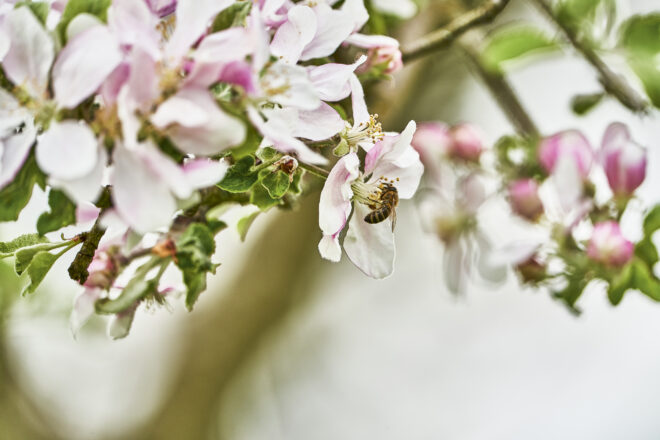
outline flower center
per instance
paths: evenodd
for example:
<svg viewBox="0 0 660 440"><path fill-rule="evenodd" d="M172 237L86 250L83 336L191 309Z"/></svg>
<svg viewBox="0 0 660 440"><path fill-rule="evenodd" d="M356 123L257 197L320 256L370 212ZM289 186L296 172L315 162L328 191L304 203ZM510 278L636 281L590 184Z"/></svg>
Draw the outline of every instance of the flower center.
<svg viewBox="0 0 660 440"><path fill-rule="evenodd" d="M378 120L378 114L370 115L369 121L360 123L357 127L347 126L342 135L352 149L356 149L359 144L363 142L368 142L373 144L383 139L384 135L381 124Z"/></svg>
<svg viewBox="0 0 660 440"><path fill-rule="evenodd" d="M398 197L396 187L393 185L396 180L390 180L384 177L380 177L375 183L366 183L361 180L357 180L351 184L351 188L353 191L353 200L368 206L372 209L377 209L386 204L398 203Z"/></svg>

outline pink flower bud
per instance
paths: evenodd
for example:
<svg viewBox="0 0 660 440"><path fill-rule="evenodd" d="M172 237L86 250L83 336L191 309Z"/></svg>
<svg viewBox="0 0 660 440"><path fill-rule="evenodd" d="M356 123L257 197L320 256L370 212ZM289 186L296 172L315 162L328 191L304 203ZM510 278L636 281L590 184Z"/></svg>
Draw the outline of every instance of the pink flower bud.
<svg viewBox="0 0 660 440"><path fill-rule="evenodd" d="M85 287L92 288L109 289L113 283L118 274L118 265L114 257L113 252L115 248L110 248L106 250L100 249L96 251L93 259L88 268L89 275L84 284Z"/></svg>
<svg viewBox="0 0 660 440"><path fill-rule="evenodd" d="M397 46L385 46L374 48L369 50L369 63L372 65L381 65L386 64L386 68L383 72L387 74L392 74L402 69L403 65L401 52Z"/></svg>
<svg viewBox="0 0 660 440"><path fill-rule="evenodd" d="M601 161L607 177L610 187L615 194L629 196L639 187L646 177L647 155L646 150L632 141L627 126L621 123L611 123L605 131L602 142Z"/></svg>
<svg viewBox="0 0 660 440"><path fill-rule="evenodd" d="M512 181L508 188L509 201L514 212L523 217L534 222L543 214L544 210L542 202L538 194L538 184L534 179L528 178Z"/></svg>
<svg viewBox="0 0 660 440"><path fill-rule="evenodd" d="M421 155L423 162L425 157L434 156L448 151L452 143L452 139L449 133L449 129L446 124L439 122L424 122L418 124L411 143L412 147Z"/></svg>
<svg viewBox="0 0 660 440"><path fill-rule="evenodd" d="M619 224L614 221L605 221L596 224L587 248L587 255L593 260L606 265L613 266L622 266L631 260L634 249L634 245L622 235Z"/></svg>
<svg viewBox="0 0 660 440"><path fill-rule="evenodd" d="M540 143L538 152L539 160L541 165L547 173L552 173L561 156L567 156L574 160L577 170L582 178L586 178L591 168L593 161L593 151L589 142L582 133L576 130L567 130L545 138Z"/></svg>
<svg viewBox="0 0 660 440"><path fill-rule="evenodd" d="M480 130L474 125L467 123L464 123L453 126L450 130L450 134L452 138L452 144L449 152L451 156L467 161L474 162L478 162L480 156L483 150L483 136Z"/></svg>
<svg viewBox="0 0 660 440"><path fill-rule="evenodd" d="M148 6L152 12L162 18L167 16L171 14L175 11L177 4L177 0L145 0Z"/></svg>

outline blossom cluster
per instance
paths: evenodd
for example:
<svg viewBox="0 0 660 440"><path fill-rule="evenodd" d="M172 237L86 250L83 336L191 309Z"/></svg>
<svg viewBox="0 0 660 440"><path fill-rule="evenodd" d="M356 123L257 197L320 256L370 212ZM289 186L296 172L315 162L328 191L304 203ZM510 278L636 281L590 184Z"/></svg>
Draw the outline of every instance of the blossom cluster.
<svg viewBox="0 0 660 440"><path fill-rule="evenodd" d="M397 201L414 196L424 168L411 144L416 124L411 121L402 133L383 132L376 116L369 114L359 76L384 77L401 68L401 55L395 38L361 33L370 16L362 0L333 1L243 0L59 0L51 3L3 1L0 7L0 173L1 221L15 220L29 200L34 184L48 191L51 211L43 214L37 224L38 233L3 244L1 257L16 256L16 270L30 277L26 292L33 291L58 256L78 245L82 246L68 272L86 288L77 303L74 319L78 327L94 312L114 315L112 335L125 335L136 307L144 301L160 302L172 288L160 285L160 277L172 262L181 270L189 309L205 288L207 272L213 272L214 235L226 226L214 213L225 203L253 204L262 211L286 204L301 193L305 169L327 179L321 196L319 223L323 236L318 248L323 257L336 262L341 257L340 234L349 225L342 243L349 258L368 275L379 279L392 273L394 257L393 232ZM51 243L44 235L76 223L85 231L61 243ZM135 274L120 282L127 272Z"/></svg>
<svg viewBox="0 0 660 440"><path fill-rule="evenodd" d="M549 289L572 309L587 284L596 278L607 282L610 302L617 305L628 288L636 288L658 301L660 282L652 271L658 259L651 235L659 228L660 210L656 207L648 212L642 226L644 236L635 243L623 233L620 223L636 193L646 178L647 149L634 141L627 126L616 121L605 129L599 150L594 149L585 135L578 130L571 129L538 139L507 137L500 139L492 150L488 150L478 128L470 124L451 126L434 122L420 124L413 141L427 170L424 194L420 203L427 230L437 235L446 247L445 275L449 288L458 292L466 286L466 276L476 271L480 277L492 281L502 281L508 266L514 269L524 283ZM477 217L489 199L507 200L509 210L544 238L522 241L514 239L496 248ZM484 155L490 155L492 160L483 160ZM598 184L601 175L606 185Z"/></svg>

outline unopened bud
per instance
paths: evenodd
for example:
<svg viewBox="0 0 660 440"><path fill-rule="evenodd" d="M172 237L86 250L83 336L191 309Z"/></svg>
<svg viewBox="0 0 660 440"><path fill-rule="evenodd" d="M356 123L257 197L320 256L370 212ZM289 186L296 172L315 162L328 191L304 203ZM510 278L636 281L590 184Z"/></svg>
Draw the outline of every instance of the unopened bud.
<svg viewBox="0 0 660 440"><path fill-rule="evenodd" d="M118 264L115 258L115 248L112 247L106 250L97 250L88 268L89 275L83 286L91 288L109 289L112 285L118 274L119 269Z"/></svg>
<svg viewBox="0 0 660 440"><path fill-rule="evenodd" d="M583 179L587 177L591 168L593 161L593 151L589 142L583 134L576 130L567 130L545 138L540 142L538 153L540 164L548 174L553 172L560 158L566 156L574 161L577 171Z"/></svg>
<svg viewBox="0 0 660 440"><path fill-rule="evenodd" d="M534 284L544 280L547 276L546 267L536 256L533 256L516 265L515 268L523 283Z"/></svg>
<svg viewBox="0 0 660 440"><path fill-rule="evenodd" d="M522 217L535 222L544 212L544 208L538 193L538 184L534 179L528 178L513 181L508 188L509 201L514 212Z"/></svg>
<svg viewBox="0 0 660 440"><path fill-rule="evenodd" d="M450 134L452 141L449 153L452 156L470 162L478 162L484 147L483 135L479 129L474 125L466 123L462 123L454 126L450 130Z"/></svg>
<svg viewBox="0 0 660 440"><path fill-rule="evenodd" d="M612 190L616 195L631 196L635 190L639 187L646 177L647 155L646 150L632 141L627 126L621 123L611 123L605 131L602 143L602 152L601 161L607 177L609 185Z"/></svg>
<svg viewBox="0 0 660 440"><path fill-rule="evenodd" d="M633 255L634 245L622 235L619 224L614 221L605 221L596 224L587 248L587 255L593 260L606 265L619 267L624 265L630 261Z"/></svg>

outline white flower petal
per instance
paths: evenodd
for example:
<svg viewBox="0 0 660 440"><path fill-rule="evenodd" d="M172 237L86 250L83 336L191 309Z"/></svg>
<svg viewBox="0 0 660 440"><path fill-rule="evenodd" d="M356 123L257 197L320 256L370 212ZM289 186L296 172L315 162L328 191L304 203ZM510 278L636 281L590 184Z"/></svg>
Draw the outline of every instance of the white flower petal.
<svg viewBox="0 0 660 440"><path fill-rule="evenodd" d="M331 237L336 238L345 225L351 211L351 199L353 195L351 188L351 183L355 181L359 175L359 157L354 153L350 153L339 159L330 172L321 193L319 205L319 225L324 234Z"/></svg>
<svg viewBox="0 0 660 440"><path fill-rule="evenodd" d="M320 105L321 101L310 79L306 69L300 66L294 65L289 65L283 62L277 62L269 68L260 81L261 87L266 94L269 101L285 106L290 106L305 110L314 110Z"/></svg>
<svg viewBox="0 0 660 440"><path fill-rule="evenodd" d="M317 20L316 15L310 6L297 5L288 10L287 16L287 21L282 24L277 30L270 45L271 53L289 63L295 64L299 59L306 45L310 43L315 35L317 30Z"/></svg>
<svg viewBox="0 0 660 440"><path fill-rule="evenodd" d="M95 313L95 302L103 296L103 290L96 288L85 288L83 292L76 297L70 318L70 326L72 333L75 337L83 326Z"/></svg>
<svg viewBox="0 0 660 440"><path fill-rule="evenodd" d="M183 171L188 184L193 188L203 188L212 186L221 181L224 177L229 166L229 165L224 159L220 161L201 158L186 161L183 166Z"/></svg>
<svg viewBox="0 0 660 440"><path fill-rule="evenodd" d="M387 220L376 224L370 224L364 221L364 217L372 211L366 206L356 202L355 207L343 245L346 253L350 260L363 272L369 277L380 279L387 277L393 272L395 256L394 236L392 231L391 220Z"/></svg>
<svg viewBox="0 0 660 440"><path fill-rule="evenodd" d="M395 39L391 37L383 35L369 35L356 33L349 36L344 42L358 47L369 49L369 48L388 47L399 47L399 42Z"/></svg>
<svg viewBox="0 0 660 440"><path fill-rule="evenodd" d="M341 258L341 249L338 237L331 235L324 235L320 241L318 245L318 249L320 254L323 258L333 262L339 262Z"/></svg>
<svg viewBox="0 0 660 440"><path fill-rule="evenodd" d="M317 28L315 36L309 44L304 48L301 58L302 61L328 56L335 52L339 46L351 33L354 29L355 24L349 18L345 12L333 9L325 3L319 3L313 8L317 18Z"/></svg>
<svg viewBox="0 0 660 440"><path fill-rule="evenodd" d="M30 118L23 120L23 128L20 133L15 134L3 139L0 133L0 145L2 145L0 152L0 188L2 188L11 182L20 170L28 156L33 143L36 137L37 132L32 119ZM0 110L0 119L4 117Z"/></svg>
<svg viewBox="0 0 660 440"><path fill-rule="evenodd" d="M99 145L97 148L98 152L98 159L96 164L92 171L81 177L76 179L66 180L57 179L53 178L49 179L49 183L53 186L64 190L71 199L78 204L89 202L94 202L99 196L102 190L102 185L107 163L107 154L105 148Z"/></svg>
<svg viewBox="0 0 660 440"><path fill-rule="evenodd" d="M59 54L53 68L53 87L56 100L60 106L67 108L73 108L97 90L104 80L118 66L122 59L122 54L115 38L105 26L95 26L81 33L71 40Z"/></svg>
<svg viewBox="0 0 660 440"><path fill-rule="evenodd" d="M309 77L320 98L324 101L328 101L332 102L341 100L347 97L351 92L351 88L349 82L356 68L366 61L367 57L363 54L355 63L346 65L344 64L330 63L315 67L309 67Z"/></svg>
<svg viewBox="0 0 660 440"><path fill-rule="evenodd" d="M53 41L41 24L27 6L22 6L11 11L5 16L4 25L11 42L10 47L3 60L3 68L8 78L17 85L25 87L30 94L37 97L41 97L45 94L48 83L48 74L54 58L54 50Z"/></svg>
<svg viewBox="0 0 660 440"><path fill-rule="evenodd" d="M98 158L98 143L92 130L86 125L68 120L57 123L53 121L48 131L39 136L36 151L37 162L42 171L57 179L68 180L80 178L91 172L97 164Z"/></svg>
<svg viewBox="0 0 660 440"><path fill-rule="evenodd" d="M293 136L308 139L314 141L318 141L330 138L342 130L345 126L345 122L337 112L326 103L322 103L317 109L310 111L299 111L297 115L297 120L294 129Z"/></svg>

